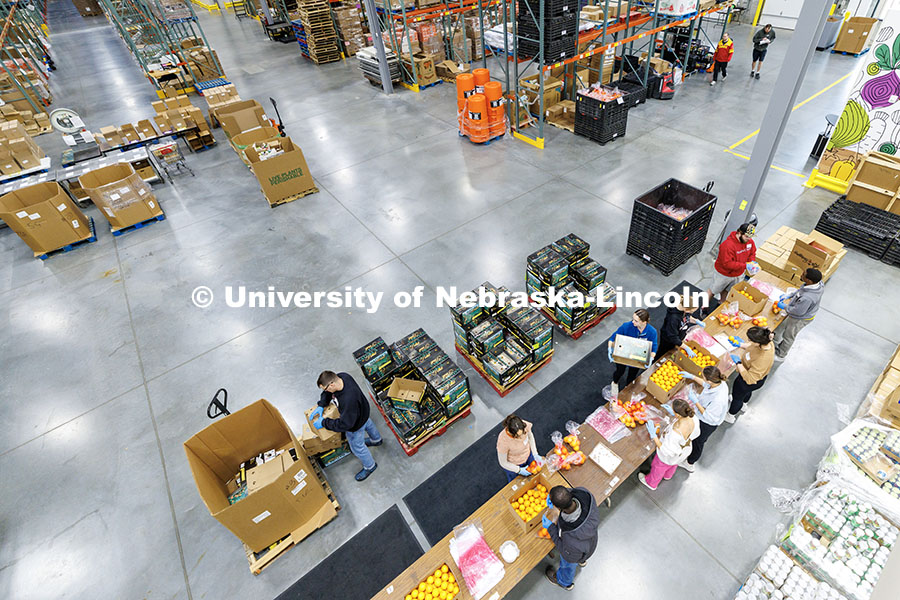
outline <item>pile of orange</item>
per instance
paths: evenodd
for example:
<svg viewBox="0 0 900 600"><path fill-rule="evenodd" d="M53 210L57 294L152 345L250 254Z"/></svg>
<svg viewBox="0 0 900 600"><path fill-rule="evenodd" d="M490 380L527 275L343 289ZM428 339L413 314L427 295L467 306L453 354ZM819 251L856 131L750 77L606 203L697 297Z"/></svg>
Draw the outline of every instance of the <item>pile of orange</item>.
<svg viewBox="0 0 900 600"><path fill-rule="evenodd" d="M725 315L724 313L720 313L716 316L722 326L731 326L736 329L739 329L743 324L743 320L737 315L733 316Z"/></svg>
<svg viewBox="0 0 900 600"><path fill-rule="evenodd" d="M580 441L576 435L572 434L564 437L563 441L571 446L574 451L577 452L580 450Z"/></svg>
<svg viewBox="0 0 900 600"><path fill-rule="evenodd" d="M752 319L752 321L753 325L761 327L767 327L768 325L767 321L767 317L757 317Z"/></svg>
<svg viewBox="0 0 900 600"><path fill-rule="evenodd" d="M680 369L671 361L667 360L660 364L656 371L651 375L650 380L657 384L661 388L665 391L669 391L683 379L680 373Z"/></svg>
<svg viewBox="0 0 900 600"><path fill-rule="evenodd" d="M751 300L751 301L755 301L755 299L747 292L743 290L739 291L738 290L738 294L742 295L747 298Z"/></svg>
<svg viewBox="0 0 900 600"><path fill-rule="evenodd" d="M428 575L417 587L412 590L405 596L405 600L452 600L459 593L460 589L453 574L449 569L447 565L444 564L432 574Z"/></svg>
<svg viewBox="0 0 900 600"><path fill-rule="evenodd" d="M617 400L617 404L624 412L617 418L629 428L633 428L640 424L644 424L646 420L646 403L643 401L634 402L630 401L623 402Z"/></svg>
<svg viewBox="0 0 900 600"><path fill-rule="evenodd" d="M546 502L548 495L548 490L544 485L538 484L511 502L512 507L522 520L526 522L531 520L547 508Z"/></svg>
<svg viewBox="0 0 900 600"><path fill-rule="evenodd" d="M778 303L773 303L772 308L772 313L778 315L781 311L782 309L779 308L777 304Z"/></svg>
<svg viewBox="0 0 900 600"><path fill-rule="evenodd" d="M684 348L680 348L680 351L686 356L688 356L692 362L702 368L709 366L714 366L718 363L711 357L707 355L697 352L694 357L690 357L689 356Z"/></svg>

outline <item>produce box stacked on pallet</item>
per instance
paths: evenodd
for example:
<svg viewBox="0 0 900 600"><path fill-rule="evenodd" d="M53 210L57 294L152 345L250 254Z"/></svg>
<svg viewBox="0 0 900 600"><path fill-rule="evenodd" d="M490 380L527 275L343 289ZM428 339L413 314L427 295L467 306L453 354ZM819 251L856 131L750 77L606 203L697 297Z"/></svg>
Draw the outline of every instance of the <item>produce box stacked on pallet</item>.
<svg viewBox="0 0 900 600"><path fill-rule="evenodd" d="M43 112L34 113L30 111L19 111L12 105L7 104L0 107L0 124L4 124L7 122L17 122L21 124L30 137L37 136L52 130L47 113Z"/></svg>
<svg viewBox="0 0 900 600"><path fill-rule="evenodd" d="M826 283L834 273L847 252L839 242L817 231L807 234L783 225L768 239L757 248L757 262L763 270L776 276L785 281L792 282L798 286L802 283L799 279L806 267L817 267L821 272Z"/></svg>
<svg viewBox="0 0 900 600"><path fill-rule="evenodd" d="M545 63L551 63L571 58L577 51L578 23L578 11L581 4L576 0L519 0L517 22L518 38L518 52L520 57L537 56L542 48L540 41L541 9L543 4L543 54Z"/></svg>
<svg viewBox="0 0 900 600"><path fill-rule="evenodd" d="M8 121L0 124L0 174L5 178L27 172L33 172L40 167L45 156L44 151L31 138L22 124L17 121ZM49 168L49 158L46 165L43 169Z"/></svg>
<svg viewBox="0 0 900 600"><path fill-rule="evenodd" d="M362 29L359 10L355 7L342 7L334 9L334 14L336 26L344 47L345 53L347 57L353 56L361 49L367 46L367 39Z"/></svg>
<svg viewBox="0 0 900 600"><path fill-rule="evenodd" d="M341 54L338 44L338 40L328 3L323 0L306 0L300 4L300 17L299 21L302 31L297 37L301 47L301 52L317 64L333 62L341 59ZM297 21L291 22L296 31Z"/></svg>
<svg viewBox="0 0 900 600"><path fill-rule="evenodd" d="M411 447L418 445L454 418L461 416L471 405L472 401L466 376L424 330L420 328L389 347L380 336L354 353L354 357L375 394L375 400L392 429L403 443ZM420 399L413 402L391 398L389 392L392 382L399 379L425 382L424 393Z"/></svg>
<svg viewBox="0 0 900 600"><path fill-rule="evenodd" d="M853 202L842 196L823 212L815 228L826 235L847 245L863 251L877 259L883 258L891 245L900 233L900 216L882 210L868 204Z"/></svg>
<svg viewBox="0 0 900 600"><path fill-rule="evenodd" d="M483 307L478 305L470 307L458 305L450 309L452 319L456 345L471 354L475 353L471 332L488 319L494 319L501 313L508 309L508 306ZM488 282L484 282L481 286L488 292L496 294L502 291L509 291L504 287L496 288Z"/></svg>
<svg viewBox="0 0 900 600"><path fill-rule="evenodd" d="M637 256L667 275L700 251L703 247L717 198L710 193L712 182L707 185L705 191L674 179L670 179L635 200L626 250L628 254Z"/></svg>
<svg viewBox="0 0 900 600"><path fill-rule="evenodd" d="M580 90L576 95L576 100L574 126L574 133L597 142L603 144L625 135L629 105L625 100L623 93L603 86L589 90Z"/></svg>

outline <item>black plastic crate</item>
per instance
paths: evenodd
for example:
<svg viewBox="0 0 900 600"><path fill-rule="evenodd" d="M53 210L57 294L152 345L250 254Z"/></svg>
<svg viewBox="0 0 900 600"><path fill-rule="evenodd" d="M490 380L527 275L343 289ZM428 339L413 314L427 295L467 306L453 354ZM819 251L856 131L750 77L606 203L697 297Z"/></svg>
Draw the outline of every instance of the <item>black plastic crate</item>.
<svg viewBox="0 0 900 600"><path fill-rule="evenodd" d="M544 62L549 63L570 58L576 54L576 41L577 37L573 35L557 40L547 41L546 39L543 46L544 54ZM532 57L537 55L541 47L539 43L523 39L519 39L518 53L520 57Z"/></svg>
<svg viewBox="0 0 900 600"><path fill-rule="evenodd" d="M816 226L817 230L847 245L868 253L871 257L883 260L888 250L900 233L900 215L896 215L866 204L852 202L842 196L823 212Z"/></svg>
<svg viewBox="0 0 900 600"><path fill-rule="evenodd" d="M708 183L705 189L700 189L675 179L669 180L634 200L632 220L644 218L652 226L657 227L662 234L669 231L678 232L690 232L708 224L717 201L716 196L710 193L712 182ZM658 209L661 204L671 205L680 208L688 209L692 211L688 217L680 221Z"/></svg>
<svg viewBox="0 0 900 600"><path fill-rule="evenodd" d="M577 12L566 13L562 16L545 18L543 23L544 37L545 42L549 40L555 40L560 39L566 36L577 34L578 18ZM518 34L533 40L538 40L540 36L537 20L540 17L536 14L534 20L527 11L519 12L518 21Z"/></svg>
<svg viewBox="0 0 900 600"><path fill-rule="evenodd" d="M562 16L571 13L577 14L580 11L579 0L543 0L544 4L544 19ZM535 19L540 19L540 8L541 0L519 0L518 6L519 14L527 14L530 8L534 15ZM531 18L529 13L528 18Z"/></svg>
<svg viewBox="0 0 900 600"><path fill-rule="evenodd" d="M576 115L580 114L591 117L607 119L612 119L625 115L629 107L626 103L624 96L608 101L602 101L579 92L576 95Z"/></svg>
<svg viewBox="0 0 900 600"><path fill-rule="evenodd" d="M611 84L610 87L617 87L625 93L624 102L629 109L646 102L647 96L647 90L642 84L622 80Z"/></svg>
<svg viewBox="0 0 900 600"><path fill-rule="evenodd" d="M892 239L874 236L862 230L833 220L823 213L814 229L846 245L865 252L870 256L878 260L883 259L888 249L892 243Z"/></svg>
<svg viewBox="0 0 900 600"><path fill-rule="evenodd" d="M610 120L600 119L580 114L576 112L574 126L574 133L602 144L607 143L617 138L624 137L627 126L627 111L624 115L624 118L618 118Z"/></svg>
<svg viewBox="0 0 900 600"><path fill-rule="evenodd" d="M891 265L900 267L900 237L896 237L892 242L888 249L885 253L881 260L886 263Z"/></svg>

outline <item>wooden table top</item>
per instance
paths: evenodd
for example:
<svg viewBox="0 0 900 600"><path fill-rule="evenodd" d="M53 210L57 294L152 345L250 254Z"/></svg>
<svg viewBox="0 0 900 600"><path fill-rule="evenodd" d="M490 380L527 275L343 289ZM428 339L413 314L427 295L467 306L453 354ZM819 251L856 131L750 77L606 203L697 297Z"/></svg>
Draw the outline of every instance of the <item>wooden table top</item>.
<svg viewBox="0 0 900 600"><path fill-rule="evenodd" d="M508 499L527 479L517 477L467 518L464 523L478 520L483 528L485 541L500 559L499 546L508 539L514 541L518 547L520 554L511 565L504 562L505 574L500 583L484 596L485 600L502 598L553 549L552 541L537 537L538 530L526 532L508 505ZM457 581L461 591L454 600L474 600L450 554L449 543L453 536L452 531L436 544L375 596L372 600L401 600L426 577L446 563ZM566 481L557 473L550 475L543 473L551 486L566 485Z"/></svg>

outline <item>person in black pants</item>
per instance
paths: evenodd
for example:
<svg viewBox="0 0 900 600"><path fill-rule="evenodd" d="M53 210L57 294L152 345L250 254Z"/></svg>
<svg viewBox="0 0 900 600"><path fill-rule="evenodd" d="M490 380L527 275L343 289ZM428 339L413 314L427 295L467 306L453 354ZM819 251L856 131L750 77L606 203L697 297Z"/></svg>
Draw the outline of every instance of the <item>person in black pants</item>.
<svg viewBox="0 0 900 600"><path fill-rule="evenodd" d="M658 355L663 356L673 349L679 346L684 342L688 329L695 325L705 327L703 321L692 316L696 309L691 304L689 298L682 298L677 306L668 308L660 334L660 339Z"/></svg>
<svg viewBox="0 0 900 600"><path fill-rule="evenodd" d="M656 329L649 324L650 316L649 311L642 308L635 311L631 321L623 324L614 332L608 342L608 355L610 362L614 362L612 353L616 336L621 335L628 337L647 340L651 342L651 351L647 365L652 364L658 349L658 334ZM619 383L623 375L626 375L624 385L627 386L636 379L643 369L616 363L609 394L614 398L618 395Z"/></svg>
<svg viewBox="0 0 900 600"><path fill-rule="evenodd" d="M761 327L751 327L747 334L750 341L741 345L740 350L731 356L737 366L738 374L732 386L732 398L729 410L729 414L725 416L725 422L734 423L738 414L747 412L748 408L746 404L750 399L752 393L763 386L772 367L774 360L774 334L771 330Z"/></svg>
<svg viewBox="0 0 900 600"><path fill-rule="evenodd" d="M702 385L702 390L698 395L693 385L688 388L689 398L696 409L700 427L699 436L693 440L691 453L680 466L690 472L695 472L695 464L701 457L705 443L712 434L724 420L729 407L729 395L725 377L716 366L707 366L702 371L702 376L698 378L683 370L681 374L688 382L693 381Z"/></svg>

